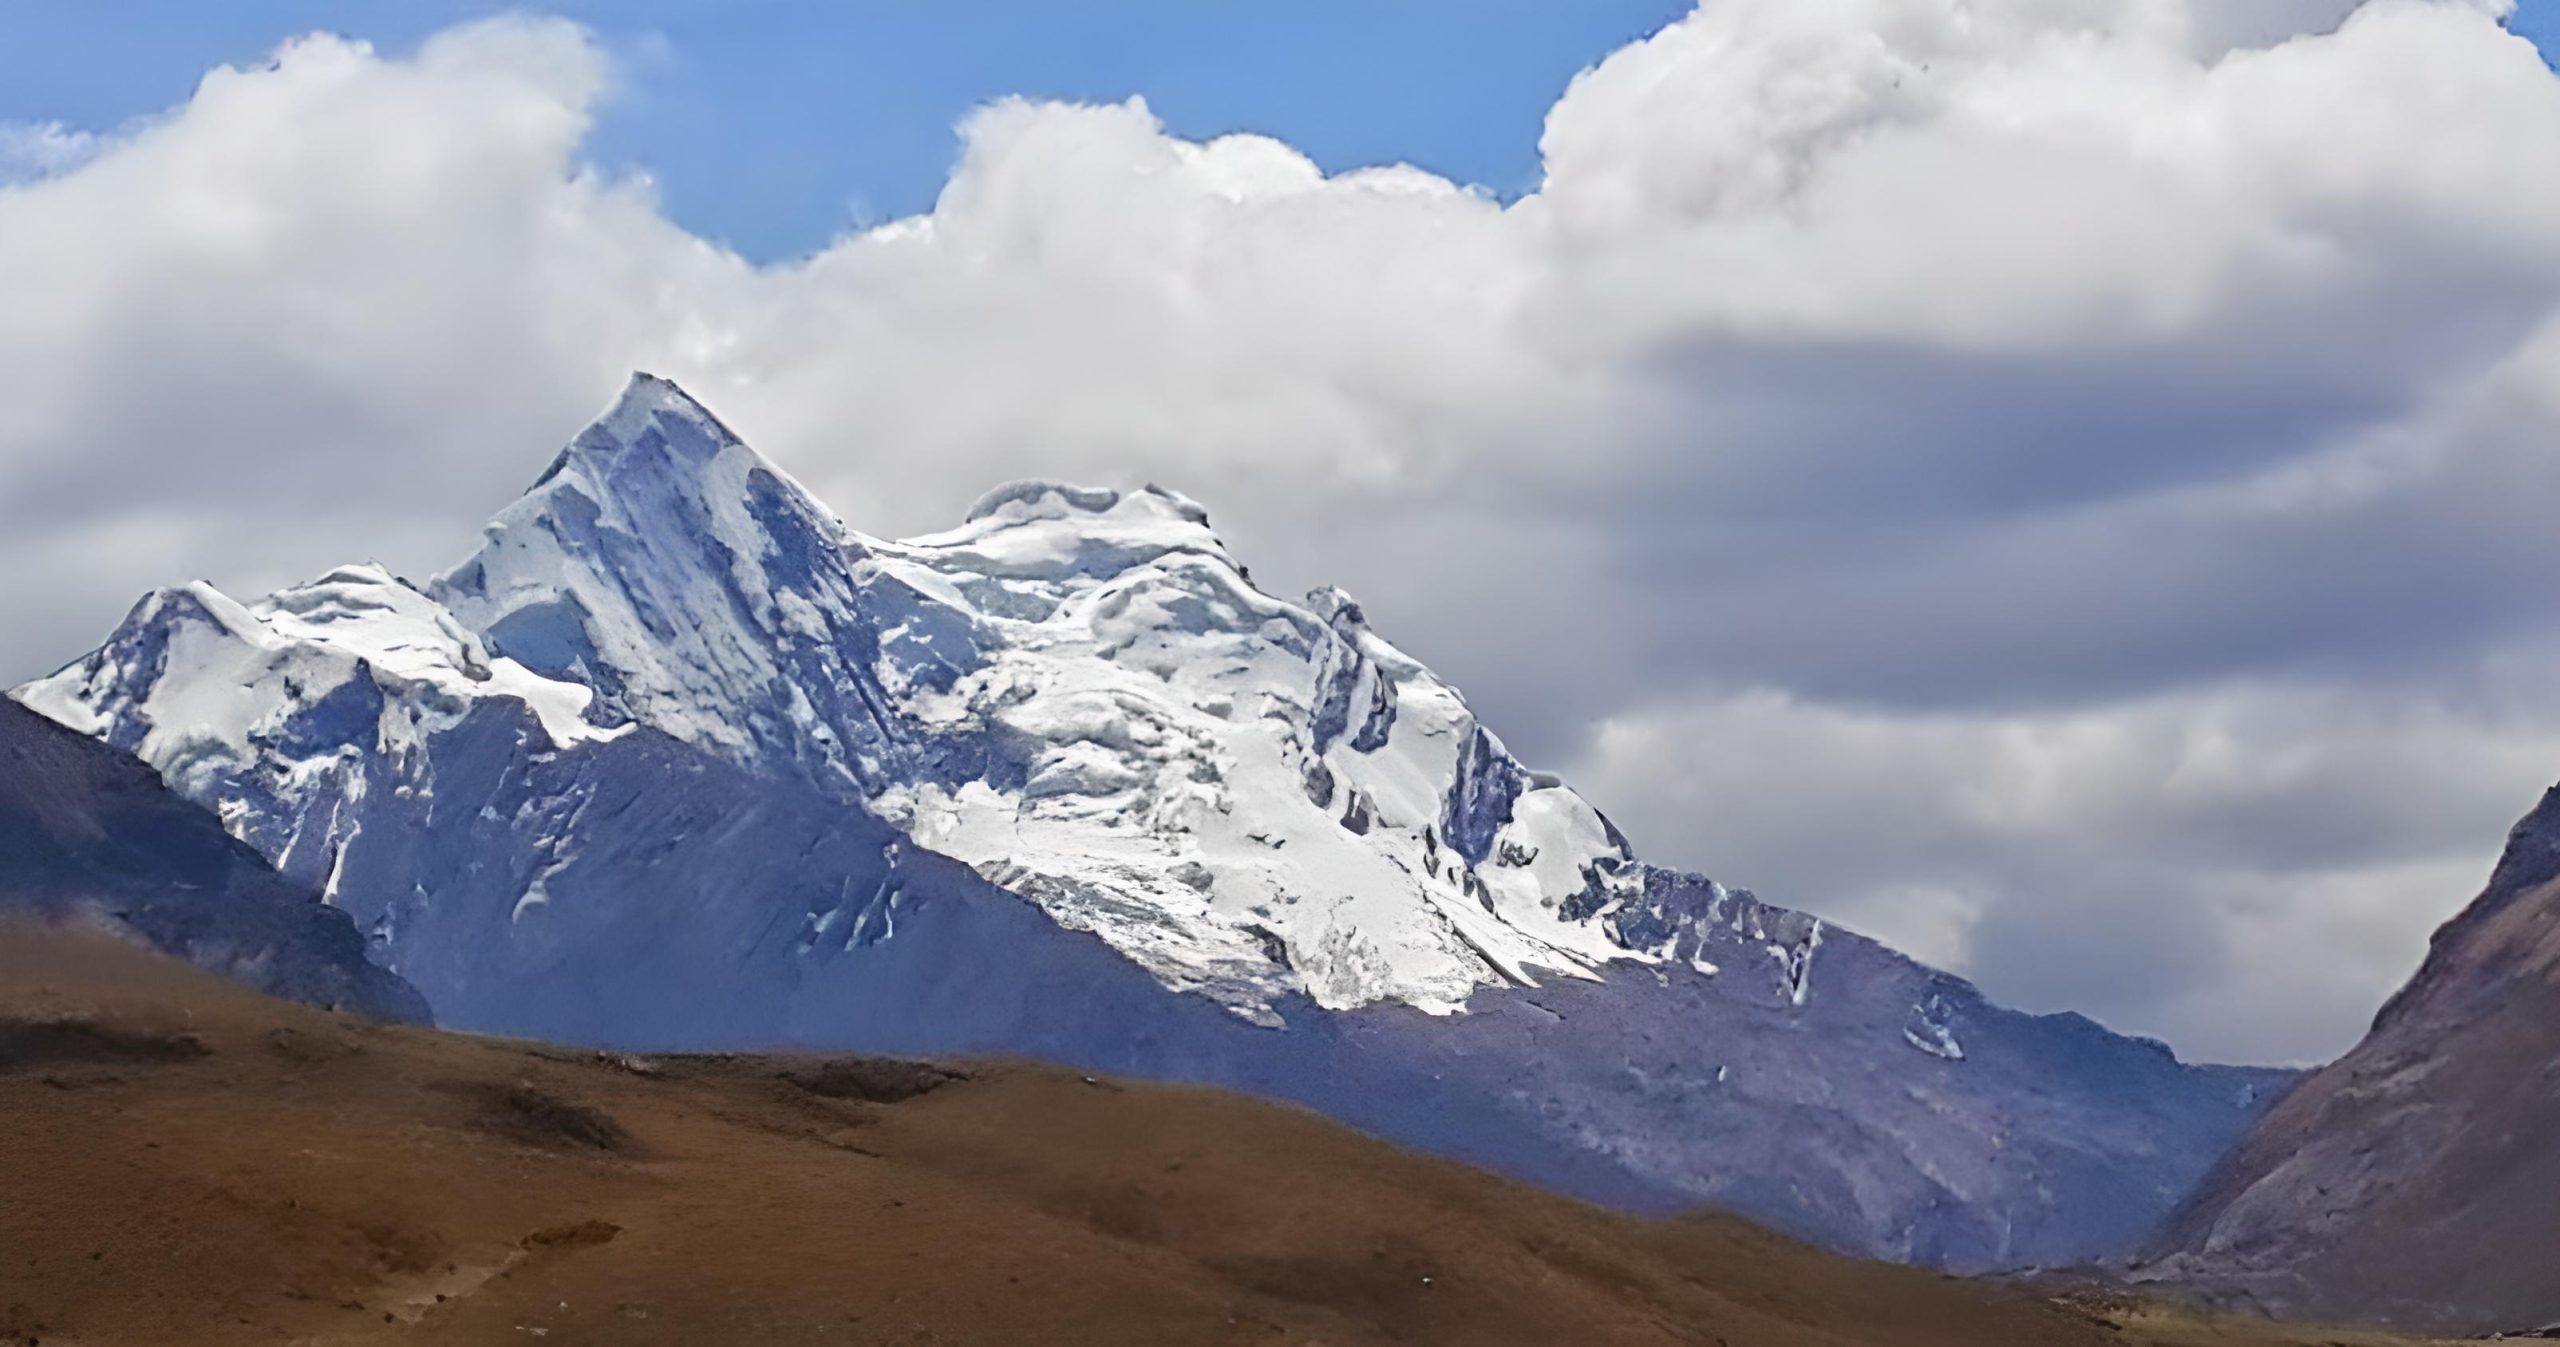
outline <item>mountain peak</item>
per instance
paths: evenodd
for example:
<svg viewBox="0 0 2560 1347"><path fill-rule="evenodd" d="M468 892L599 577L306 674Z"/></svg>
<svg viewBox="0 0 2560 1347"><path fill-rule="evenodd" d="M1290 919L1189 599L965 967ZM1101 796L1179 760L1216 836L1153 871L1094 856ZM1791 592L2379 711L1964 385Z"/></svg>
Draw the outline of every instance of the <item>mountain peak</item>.
<svg viewBox="0 0 2560 1347"><path fill-rule="evenodd" d="M830 512L673 381L645 372L635 372L613 405L569 442L530 489L485 528L482 550L430 586L440 599L485 581L496 554L525 550L540 536L594 566L622 567L648 556L664 563L681 550L690 565L722 565L721 547L753 558L775 530L836 542L844 529Z"/></svg>
<svg viewBox="0 0 2560 1347"><path fill-rule="evenodd" d="M670 379L644 371L634 371L614 406L595 424L618 436L635 435L646 425L662 417L673 417L703 430L708 438L733 444L741 442L710 410Z"/></svg>
<svg viewBox="0 0 2560 1347"><path fill-rule="evenodd" d="M793 681L786 669L803 653L849 684L859 680L835 649L863 646L852 631L813 632L811 613L846 617L853 538L833 513L670 380L636 372L612 407L571 441L537 483L486 527L480 549L426 588L491 650L550 677L571 679L596 689L589 717L605 727L641 720L689 741L743 757L775 754L843 766L848 752L839 742L809 742L810 726L773 721L752 711Z"/></svg>
<svg viewBox="0 0 2560 1347"><path fill-rule="evenodd" d="M704 466L727 449L745 450L744 442L712 413L671 380L645 372L634 372L613 405L574 438L536 481L532 490L539 492L567 473L583 476L596 488L608 490L630 475L619 464L626 458L667 459Z"/></svg>

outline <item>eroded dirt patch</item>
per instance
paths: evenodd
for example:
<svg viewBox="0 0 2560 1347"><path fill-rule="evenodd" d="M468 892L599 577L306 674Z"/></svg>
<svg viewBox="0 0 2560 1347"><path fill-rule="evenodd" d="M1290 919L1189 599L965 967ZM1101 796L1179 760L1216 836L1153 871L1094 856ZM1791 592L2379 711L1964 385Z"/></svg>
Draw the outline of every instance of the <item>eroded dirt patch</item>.
<svg viewBox="0 0 2560 1347"><path fill-rule="evenodd" d="M314 1032L288 1027L277 1027L264 1036L266 1047L279 1059L294 1066L307 1067L323 1066L360 1055L364 1049L348 1036Z"/></svg>
<svg viewBox="0 0 2560 1347"><path fill-rule="evenodd" d="M117 1064L155 1064L181 1062L205 1057L213 1051L201 1040L189 1035L140 1032L77 1018L49 1019L0 1018L0 1073L63 1066Z"/></svg>
<svg viewBox="0 0 2560 1347"><path fill-rule="evenodd" d="M544 1228L527 1235L520 1246L526 1250L587 1248L609 1243L620 1234L621 1227L609 1221L590 1219L585 1221Z"/></svg>
<svg viewBox="0 0 2560 1347"><path fill-rule="evenodd" d="M966 1079L964 1073L929 1064L895 1058L831 1058L782 1073L784 1078L801 1089L826 1098L881 1104L899 1103Z"/></svg>
<svg viewBox="0 0 2560 1347"><path fill-rule="evenodd" d="M458 1087L476 1106L473 1126L530 1146L554 1151L586 1151L628 1156L637 1146L629 1131L608 1113L550 1093L527 1081L507 1085L473 1084Z"/></svg>
<svg viewBox="0 0 2560 1347"><path fill-rule="evenodd" d="M1430 1317L1429 1299L1451 1294L1433 1260L1414 1251L1379 1247L1364 1257L1349 1253L1222 1260L1212 1264L1240 1286L1266 1296L1334 1311L1387 1328L1391 1334L1415 1331Z"/></svg>

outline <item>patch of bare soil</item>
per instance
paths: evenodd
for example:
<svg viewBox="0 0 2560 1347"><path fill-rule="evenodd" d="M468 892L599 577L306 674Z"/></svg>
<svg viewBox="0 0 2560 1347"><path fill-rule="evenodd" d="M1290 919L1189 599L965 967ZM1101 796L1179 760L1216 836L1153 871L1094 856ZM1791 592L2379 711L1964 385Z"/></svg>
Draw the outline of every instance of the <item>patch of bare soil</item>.
<svg viewBox="0 0 2560 1347"><path fill-rule="evenodd" d="M825 1098L881 1104L900 1103L966 1078L961 1073L934 1064L874 1058L840 1058L820 1061L800 1068L785 1070L785 1077L798 1087Z"/></svg>
<svg viewBox="0 0 2560 1347"><path fill-rule="evenodd" d="M476 1104L475 1124L488 1132L542 1149L628 1154L635 1148L631 1134L609 1114L544 1090L525 1080L511 1083L480 1082L462 1083L455 1088Z"/></svg>
<svg viewBox="0 0 2560 1347"><path fill-rule="evenodd" d="M1835 1258L1727 1218L1638 1221L1384 1145L1298 1110L1204 1089L1105 1081L1016 1062L943 1066L802 1057L626 1058L368 1023L265 999L126 946L60 932L0 928L0 1110L0 1343L85 1347L432 1344L648 1347L829 1344L1696 1344L1700 1347L2165 1347L2329 1342L2244 1323L2161 1317L2136 1302L2095 1307L2038 1292ZM102 1072L78 1091L47 1086L47 1073Z"/></svg>
<svg viewBox="0 0 2560 1347"><path fill-rule="evenodd" d="M202 1042L190 1036L140 1032L78 1019L34 1019L0 1016L0 1073L70 1065L144 1064L182 1061L206 1055L209 1051Z"/></svg>

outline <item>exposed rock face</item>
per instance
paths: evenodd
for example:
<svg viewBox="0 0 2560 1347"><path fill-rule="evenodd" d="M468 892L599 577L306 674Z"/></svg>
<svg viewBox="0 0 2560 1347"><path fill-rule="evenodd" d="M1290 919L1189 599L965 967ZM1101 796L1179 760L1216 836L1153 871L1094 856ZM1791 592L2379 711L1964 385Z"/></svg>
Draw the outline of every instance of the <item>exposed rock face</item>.
<svg viewBox="0 0 2560 1347"><path fill-rule="evenodd" d="M1191 500L1030 482L992 492L951 532L897 542L858 534L671 385L642 376L446 574L419 585L355 566L245 605L200 584L151 595L99 651L19 694L47 715L136 752L284 870L325 888L453 1026L645 1048L812 1046L903 1052L1001 1051L1276 1093L1398 1138L1631 1207L1723 1203L1840 1249L1971 1269L2118 1253L2174 1206L2286 1076L2192 1066L2074 1016L2022 1017L1871 941L1702 878L1648 866L1588 800L1517 761L1448 683L1373 632L1356 602L1330 588L1291 603L1258 590Z"/></svg>
<svg viewBox="0 0 2560 1347"><path fill-rule="evenodd" d="M2438 931L2419 973L2384 1006L2367 1038L2338 1062L2313 1074L2273 1108L2162 1237L2142 1275L2191 1285L2209 1295L2292 1315L2373 1321L2434 1331L2480 1332L2539 1327L2560 1320L2560 1064L2560 788L2517 825L2487 887L2472 904Z"/></svg>
<svg viewBox="0 0 2560 1347"><path fill-rule="evenodd" d="M258 852L227 834L212 814L172 793L149 767L129 755L58 725L12 701L0 699L0 916L104 925L127 931L164 951L278 996L395 1019L424 1021L428 1008L414 989L369 960L365 941L344 914L320 904L315 892L278 874Z"/></svg>

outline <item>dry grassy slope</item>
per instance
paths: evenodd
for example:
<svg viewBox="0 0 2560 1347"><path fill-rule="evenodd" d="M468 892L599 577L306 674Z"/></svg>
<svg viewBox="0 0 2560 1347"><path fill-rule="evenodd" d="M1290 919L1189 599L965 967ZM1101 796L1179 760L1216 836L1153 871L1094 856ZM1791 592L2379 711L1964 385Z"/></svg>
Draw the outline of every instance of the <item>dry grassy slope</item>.
<svg viewBox="0 0 2560 1347"><path fill-rule="evenodd" d="M1027 1064L972 1064L964 1076L851 1060L722 1058L613 1063L570 1050L389 1027L273 1001L101 937L0 927L0 1340L63 1345L373 1344L1180 1343L1892 1344L1898 1347L2295 1341L2188 1323L2123 1330L2025 1292L1839 1259L1726 1220L1640 1222L1393 1149L1305 1113L1207 1090L1101 1082Z"/></svg>

